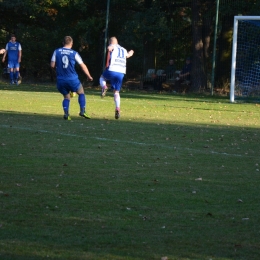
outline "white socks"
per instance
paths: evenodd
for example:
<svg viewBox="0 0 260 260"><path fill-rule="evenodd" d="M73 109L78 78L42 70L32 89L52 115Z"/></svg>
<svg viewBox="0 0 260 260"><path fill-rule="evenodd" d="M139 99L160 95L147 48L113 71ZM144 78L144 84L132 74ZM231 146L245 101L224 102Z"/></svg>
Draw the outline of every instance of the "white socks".
<svg viewBox="0 0 260 260"><path fill-rule="evenodd" d="M119 92L115 92L117 93L114 93L114 99L116 108L120 108L120 96Z"/></svg>

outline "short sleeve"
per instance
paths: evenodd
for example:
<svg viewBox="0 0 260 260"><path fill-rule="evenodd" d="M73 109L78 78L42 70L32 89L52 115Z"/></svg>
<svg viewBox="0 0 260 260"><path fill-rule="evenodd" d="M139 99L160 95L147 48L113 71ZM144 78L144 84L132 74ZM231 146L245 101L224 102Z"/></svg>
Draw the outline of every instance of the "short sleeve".
<svg viewBox="0 0 260 260"><path fill-rule="evenodd" d="M83 62L82 58L81 57L78 53L76 53L75 58L75 59L78 64L82 64Z"/></svg>

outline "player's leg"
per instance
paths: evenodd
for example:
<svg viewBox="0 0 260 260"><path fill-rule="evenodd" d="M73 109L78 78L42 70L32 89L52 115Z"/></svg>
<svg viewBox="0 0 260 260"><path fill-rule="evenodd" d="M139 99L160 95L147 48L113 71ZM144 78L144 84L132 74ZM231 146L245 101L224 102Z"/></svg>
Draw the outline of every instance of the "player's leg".
<svg viewBox="0 0 260 260"><path fill-rule="evenodd" d="M21 84L22 80L22 77L19 70L18 81L17 80L18 85Z"/></svg>
<svg viewBox="0 0 260 260"><path fill-rule="evenodd" d="M69 90L68 90L66 81L61 80L57 80L57 87L58 91L62 94L64 98L62 102L62 106L63 108L64 114L63 118L66 120L71 120L69 113L70 101L70 97Z"/></svg>
<svg viewBox="0 0 260 260"><path fill-rule="evenodd" d="M79 116L80 114L80 116L85 118L88 119L92 118L86 113L86 99L84 91L84 89L81 83L79 81L79 86L76 90L75 92L78 94L78 101L80 108Z"/></svg>
<svg viewBox="0 0 260 260"><path fill-rule="evenodd" d="M120 92L124 75L123 73L115 73L114 72L115 76L111 82L114 90L114 94L115 110L115 119L119 119L120 115L120 102L121 104Z"/></svg>
<svg viewBox="0 0 260 260"><path fill-rule="evenodd" d="M103 98L105 96L108 89L107 85L106 84L106 80L102 74L99 79L99 81L101 88L101 97Z"/></svg>
<svg viewBox="0 0 260 260"><path fill-rule="evenodd" d="M73 80L71 84L73 88L74 89L69 91L71 92L69 93L71 98L75 97L76 95L77 90L78 86L78 84L80 84L79 80L78 82L77 80L74 86L74 82Z"/></svg>
<svg viewBox="0 0 260 260"><path fill-rule="evenodd" d="M99 81L101 88L107 87L106 86L106 80L102 74L99 79Z"/></svg>
<svg viewBox="0 0 260 260"><path fill-rule="evenodd" d="M10 84L14 84L14 72L13 68L10 68Z"/></svg>
<svg viewBox="0 0 260 260"><path fill-rule="evenodd" d="M62 96L64 96L64 99L62 103L63 108L64 112L64 117L62 117L66 120L71 120L71 118L69 114L70 99L70 95L69 93Z"/></svg>
<svg viewBox="0 0 260 260"><path fill-rule="evenodd" d="M18 85L19 73L19 68L20 66L18 61L16 64L15 62L14 75L14 83Z"/></svg>
<svg viewBox="0 0 260 260"><path fill-rule="evenodd" d="M119 91L115 90L114 89L114 94L115 110L115 119L119 119L120 115L120 95Z"/></svg>
<svg viewBox="0 0 260 260"><path fill-rule="evenodd" d="M14 66L13 62L8 61L8 67L10 70L10 75L9 73L10 79L10 84L14 84Z"/></svg>

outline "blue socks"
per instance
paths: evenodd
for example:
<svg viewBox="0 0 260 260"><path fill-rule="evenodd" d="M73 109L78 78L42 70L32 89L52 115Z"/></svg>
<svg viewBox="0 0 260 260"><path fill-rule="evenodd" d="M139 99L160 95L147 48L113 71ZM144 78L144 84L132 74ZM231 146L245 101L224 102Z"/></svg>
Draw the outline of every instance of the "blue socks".
<svg viewBox="0 0 260 260"><path fill-rule="evenodd" d="M19 75L19 71L16 71L15 74L15 80L18 81Z"/></svg>
<svg viewBox="0 0 260 260"><path fill-rule="evenodd" d="M13 77L14 73L12 72L10 72L10 81L12 82L13 81Z"/></svg>
<svg viewBox="0 0 260 260"><path fill-rule="evenodd" d="M86 101L85 94L79 94L78 97L78 101L80 108L80 113L82 114L86 113L85 112ZM65 115L69 115L69 111L70 101L69 99L64 99L62 102L62 104L64 112Z"/></svg>
<svg viewBox="0 0 260 260"><path fill-rule="evenodd" d="M19 71L15 71L17 72L10 72L10 80L11 82L16 81L18 81L19 75Z"/></svg>
<svg viewBox="0 0 260 260"><path fill-rule="evenodd" d="M62 103L63 108L64 112L64 114L69 115L69 110L70 100L68 99L64 99Z"/></svg>
<svg viewBox="0 0 260 260"><path fill-rule="evenodd" d="M78 98L78 102L80 107L80 113L83 114L85 113L86 101L85 94L79 94Z"/></svg>

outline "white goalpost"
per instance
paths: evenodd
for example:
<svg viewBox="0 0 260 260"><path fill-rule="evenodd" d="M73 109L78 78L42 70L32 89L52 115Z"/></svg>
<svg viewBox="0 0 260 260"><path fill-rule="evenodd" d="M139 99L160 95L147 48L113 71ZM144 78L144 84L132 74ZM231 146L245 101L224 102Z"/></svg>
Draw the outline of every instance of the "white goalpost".
<svg viewBox="0 0 260 260"><path fill-rule="evenodd" d="M232 56L231 72L230 91L230 102L235 102L235 97L246 97L253 96L260 97L260 16L235 16L234 19L233 37Z"/></svg>

